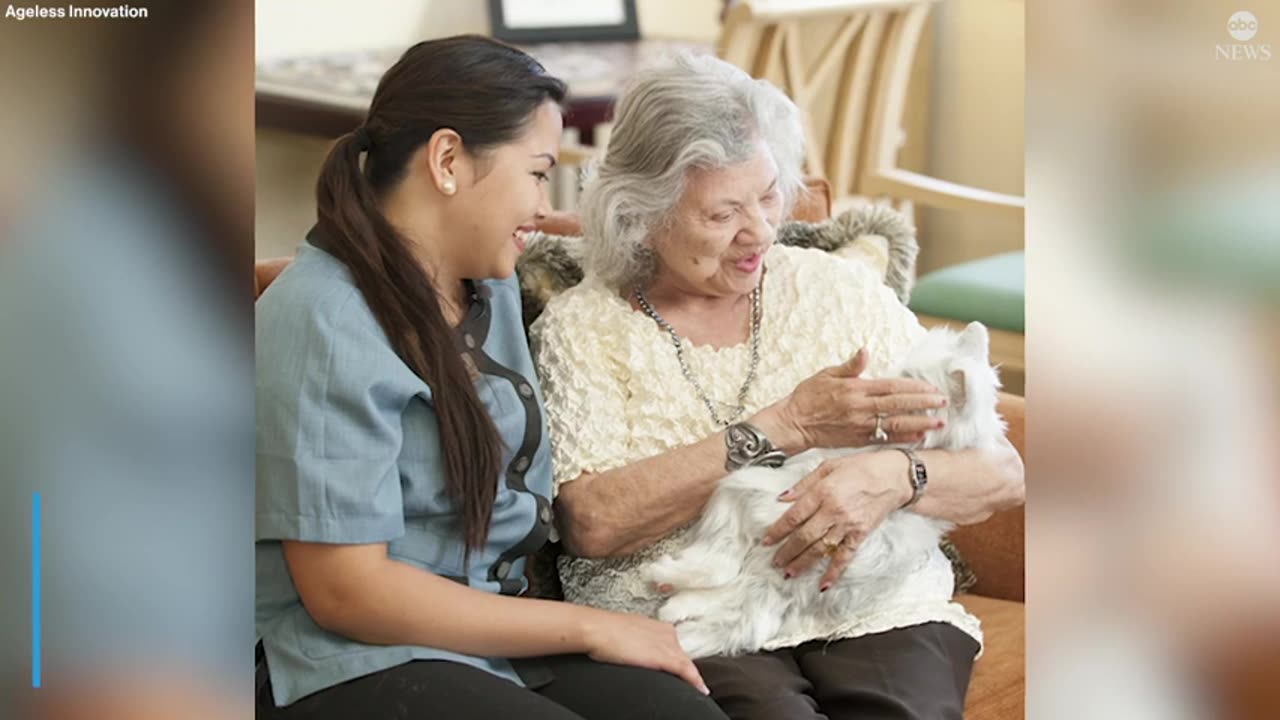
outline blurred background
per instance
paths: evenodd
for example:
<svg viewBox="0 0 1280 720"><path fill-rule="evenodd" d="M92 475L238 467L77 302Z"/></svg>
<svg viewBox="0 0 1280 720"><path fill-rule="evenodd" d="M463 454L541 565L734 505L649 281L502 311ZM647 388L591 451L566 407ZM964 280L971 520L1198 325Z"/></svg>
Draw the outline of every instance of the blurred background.
<svg viewBox="0 0 1280 720"><path fill-rule="evenodd" d="M244 718L252 712L253 465L252 263L253 163L253 7L251 1L138 3L148 16L110 20L0 17L0 341L0 718ZM40 496L41 533L33 534L35 494ZM34 576L36 547L40 550L39 604Z"/></svg>
<svg viewBox="0 0 1280 720"><path fill-rule="evenodd" d="M810 0L733 4L717 0L637 0L633 36L624 21L610 40L546 40L558 21L526 27L549 69L568 78L574 99L566 148L585 159L608 142L608 104L634 64L677 48L729 56L787 89L812 118L810 172L830 181L837 207L887 201L914 216L921 245L916 310L941 322L981 318L1007 332L1006 380L1027 397L1026 704L1019 675L999 718L1275 718L1280 706L1280 242L1280 3L1275 0L845 2ZM0 716L25 718L248 717L251 712L252 580L252 260L291 253L313 219L312 186L328 142L359 123L372 80L412 41L466 32L496 33L489 3L474 0L148 2L144 21L0 20L0 496ZM32 689L32 496L42 494L42 688ZM556 202L573 208L575 174L560 176Z"/></svg>
<svg viewBox="0 0 1280 720"><path fill-rule="evenodd" d="M1029 318L1027 563L1028 641L1028 716L1038 718L1264 718L1280 716L1280 449L1280 133L1280 61L1280 3L1248 0L1168 3L1088 0L1070 3L1027 3L1027 309Z"/></svg>

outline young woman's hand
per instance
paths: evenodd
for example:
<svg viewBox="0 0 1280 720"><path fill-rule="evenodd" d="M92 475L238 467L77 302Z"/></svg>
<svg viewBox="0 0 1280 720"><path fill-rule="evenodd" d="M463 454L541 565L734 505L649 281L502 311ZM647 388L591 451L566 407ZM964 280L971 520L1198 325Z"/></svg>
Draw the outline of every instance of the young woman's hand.
<svg viewBox="0 0 1280 720"><path fill-rule="evenodd" d="M589 657L598 661L664 671L684 679L704 694L710 694L697 668L678 643L675 627L670 624L638 615L591 610L583 625L584 640Z"/></svg>

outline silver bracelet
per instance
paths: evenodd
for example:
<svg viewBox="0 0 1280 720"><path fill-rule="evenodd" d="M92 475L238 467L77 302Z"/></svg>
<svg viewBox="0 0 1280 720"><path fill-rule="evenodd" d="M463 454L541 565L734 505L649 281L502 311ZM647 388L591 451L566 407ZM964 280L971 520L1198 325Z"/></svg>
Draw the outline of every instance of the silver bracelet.
<svg viewBox="0 0 1280 720"><path fill-rule="evenodd" d="M725 442L728 451L725 466L729 473L748 466L781 467L788 458L784 452L774 447L767 437L757 427L745 422L737 422L726 427Z"/></svg>
<svg viewBox="0 0 1280 720"><path fill-rule="evenodd" d="M928 481L927 468L914 451L901 447L894 447L899 451L906 455L911 465L909 472L909 480L912 490L912 496L900 509L910 508L918 501L925 491Z"/></svg>

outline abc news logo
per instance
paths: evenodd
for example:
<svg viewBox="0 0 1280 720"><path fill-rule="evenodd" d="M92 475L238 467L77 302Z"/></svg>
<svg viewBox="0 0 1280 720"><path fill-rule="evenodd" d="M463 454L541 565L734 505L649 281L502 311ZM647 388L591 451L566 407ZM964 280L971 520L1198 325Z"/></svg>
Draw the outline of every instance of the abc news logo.
<svg viewBox="0 0 1280 720"><path fill-rule="evenodd" d="M1258 20L1250 11L1238 11L1228 19L1228 32L1238 43L1215 45L1215 59L1233 61L1270 61L1273 55L1271 45L1246 43L1254 38L1259 29Z"/></svg>

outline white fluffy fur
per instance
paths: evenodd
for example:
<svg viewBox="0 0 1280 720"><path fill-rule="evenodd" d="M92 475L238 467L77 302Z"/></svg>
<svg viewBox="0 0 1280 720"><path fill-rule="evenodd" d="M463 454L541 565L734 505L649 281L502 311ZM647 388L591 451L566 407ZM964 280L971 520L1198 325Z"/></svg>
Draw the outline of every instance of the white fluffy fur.
<svg viewBox="0 0 1280 720"><path fill-rule="evenodd" d="M659 619L676 624L680 642L691 657L742 654L760 649L774 638L820 638L817 629L887 609L883 601L906 577L924 565L951 524L905 510L895 511L861 543L844 575L826 593L820 593L818 580L827 563L821 562L801 576L786 581L781 571L770 565L777 548L760 544L765 532L788 508L777 496L818 467L825 460L864 451L887 451L881 446L855 449L811 450L790 459L781 469L749 468L728 475L716 490L692 531L692 543L675 557L664 556L645 569L648 581L671 586L673 592L659 611ZM924 379L950 395L950 405L939 413L948 421L944 429L928 433L921 447L932 449L992 448L1004 437L1005 425L995 409L999 384L996 371L988 365L988 332L980 323L972 323L960 334L944 329L931 330L887 376Z"/></svg>

